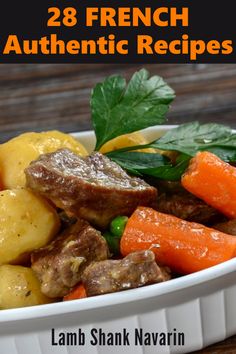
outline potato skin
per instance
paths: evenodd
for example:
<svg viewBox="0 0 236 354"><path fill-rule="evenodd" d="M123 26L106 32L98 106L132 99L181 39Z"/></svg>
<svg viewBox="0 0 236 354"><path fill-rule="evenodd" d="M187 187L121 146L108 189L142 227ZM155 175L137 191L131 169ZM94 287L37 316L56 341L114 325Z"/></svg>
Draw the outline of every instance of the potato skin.
<svg viewBox="0 0 236 354"><path fill-rule="evenodd" d="M24 170L30 163L32 161L38 158L40 154L53 152L61 148L68 148L82 156L88 155L86 149L74 138L68 134L57 131L47 131L49 132L35 133L36 132L22 134L1 145L0 146L0 163L1 179L4 189L12 189L25 186L25 177Z"/></svg>
<svg viewBox="0 0 236 354"><path fill-rule="evenodd" d="M56 234L59 230L60 226L59 218L55 210L49 204L46 200L30 191L25 189L17 189L13 190L0 191L0 246L0 265L3 264L12 263L17 259L21 258L21 256L47 244Z"/></svg>
<svg viewBox="0 0 236 354"><path fill-rule="evenodd" d="M8 265L2 265L0 268L0 309L6 309L44 304L52 302L53 301L40 292L40 284L32 269L27 267Z"/></svg>

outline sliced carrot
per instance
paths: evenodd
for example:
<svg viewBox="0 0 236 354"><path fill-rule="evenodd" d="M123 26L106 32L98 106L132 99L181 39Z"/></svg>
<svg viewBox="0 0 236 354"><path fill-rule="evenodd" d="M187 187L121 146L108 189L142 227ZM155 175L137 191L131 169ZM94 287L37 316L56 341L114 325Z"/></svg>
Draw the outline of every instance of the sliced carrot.
<svg viewBox="0 0 236 354"><path fill-rule="evenodd" d="M129 219L121 239L120 247L123 256L135 251L151 249L155 253L157 262L170 267L172 271L182 274L186 274L198 271L215 265L230 259L234 257L236 253L236 237L221 232L204 226L200 224L186 221L173 216L161 213L149 208L139 206Z"/></svg>
<svg viewBox="0 0 236 354"><path fill-rule="evenodd" d="M182 178L182 184L184 188L210 205L217 209L230 218L236 218L236 168L223 161L215 155L206 151L204 152L199 152L191 161L188 169Z"/></svg>
<svg viewBox="0 0 236 354"><path fill-rule="evenodd" d="M86 298L87 297L85 289L82 283L80 284L71 291L68 295L64 296L63 301L73 300L78 299Z"/></svg>

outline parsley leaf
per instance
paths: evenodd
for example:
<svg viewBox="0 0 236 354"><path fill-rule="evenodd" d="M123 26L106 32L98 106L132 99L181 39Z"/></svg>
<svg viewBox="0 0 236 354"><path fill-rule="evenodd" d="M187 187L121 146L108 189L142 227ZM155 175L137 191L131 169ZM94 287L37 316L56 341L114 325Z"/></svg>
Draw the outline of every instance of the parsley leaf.
<svg viewBox="0 0 236 354"><path fill-rule="evenodd" d="M148 70L142 69L134 74L128 85L123 77L119 76L113 76L109 77L102 83L97 84L92 92L91 101L92 117L92 121L96 137L96 145L95 150L99 150L106 142L118 136L140 130L145 128L163 123L170 104L175 96L174 92L164 81L161 77L157 76L150 77Z"/></svg>
<svg viewBox="0 0 236 354"><path fill-rule="evenodd" d="M106 154L112 160L118 164L128 172L134 175L141 176L146 176L144 175L152 176L158 178L175 181L180 179L188 165L190 158L188 155L181 154L178 158L174 166L169 159L165 156L155 153L129 152L124 152L114 151Z"/></svg>
<svg viewBox="0 0 236 354"><path fill-rule="evenodd" d="M183 124L175 128L170 130L160 138L149 145L152 147L158 149L176 151L186 154L193 157L197 152L206 150L214 153L226 162L231 162L236 160L236 134L232 132L231 128L227 126L215 123L199 124L199 122L190 122L192 123Z"/></svg>
<svg viewBox="0 0 236 354"><path fill-rule="evenodd" d="M174 181L179 180L187 167L191 158L199 151L207 150L217 155L223 160L227 162L236 162L236 134L228 127L217 123L200 124L196 122L184 124L170 130L160 138L149 144L129 147L114 151L106 155L118 163L122 167L131 173L142 176L147 175L155 177ZM162 155L139 152L134 152L134 150L141 150L145 148L152 148L179 152L179 156L174 164Z"/></svg>
<svg viewBox="0 0 236 354"><path fill-rule="evenodd" d="M124 152L115 151L105 154L115 162L132 174L141 176L145 174L145 170L152 169L171 164L168 158L162 155L154 153L134 152Z"/></svg>

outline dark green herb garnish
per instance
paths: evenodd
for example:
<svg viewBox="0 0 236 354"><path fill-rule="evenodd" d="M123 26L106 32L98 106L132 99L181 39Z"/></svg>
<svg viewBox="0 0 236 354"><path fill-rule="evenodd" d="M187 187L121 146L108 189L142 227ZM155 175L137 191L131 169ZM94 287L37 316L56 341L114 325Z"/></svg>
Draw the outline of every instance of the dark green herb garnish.
<svg viewBox="0 0 236 354"><path fill-rule="evenodd" d="M227 161L231 161L235 160L236 134L232 132L231 128L227 126L215 123L201 124L198 122L190 122L192 123L183 124L175 128L170 130L163 136L150 144L152 147L164 150L170 150L184 153L190 156L194 156L199 151L207 150L217 154L218 156Z"/></svg>
<svg viewBox="0 0 236 354"><path fill-rule="evenodd" d="M140 130L149 127L163 123L170 104L175 96L174 92L161 77L155 75L150 77L148 70L143 69L135 73L128 84L124 78L120 76L113 76L109 77L102 83L97 84L93 90L91 98L92 121L96 136L96 145L95 150L99 150L106 142L118 136Z"/></svg>
<svg viewBox="0 0 236 354"><path fill-rule="evenodd" d="M181 125L169 131L160 138L155 141L148 144L125 148L108 153L107 156L129 172L138 175L143 176L147 175L163 179L175 181L180 179L188 165L189 161L197 152L207 150L217 155L223 160L227 162L236 162L236 135L229 127L219 124L211 123L202 125L197 122L192 122ZM174 163L159 154L152 154L132 151L137 149L141 150L145 148L150 148L173 151L180 153Z"/></svg>
<svg viewBox="0 0 236 354"><path fill-rule="evenodd" d="M144 174L146 170L154 169L165 166L170 166L170 160L166 157L162 155L154 153L135 152L129 151L117 151L119 150L108 153L107 152L107 156L126 170L132 174L140 176Z"/></svg>
<svg viewBox="0 0 236 354"><path fill-rule="evenodd" d="M96 145L95 149L98 150L108 141L121 135L131 133L149 127L163 123L170 104L175 96L174 91L158 76L150 76L148 70L142 69L134 74L128 84L122 76L113 76L109 77L102 83L97 84L92 92L91 100L92 120L96 136ZM170 130L160 138L148 144L125 148L108 153L107 156L117 163L123 168L133 175L142 176L146 175L173 181L179 180L187 167L190 159L199 151L207 150L217 155L223 160L227 162L236 162L236 134L227 126L213 123L203 124L196 122L191 122ZM162 155L153 153L139 152L134 152L134 150L141 150L145 148L151 148L177 152L177 158L174 162Z"/></svg>
<svg viewBox="0 0 236 354"><path fill-rule="evenodd" d="M163 179L168 180L175 181L179 180L181 176L187 168L190 158L188 155L181 154L177 159L175 164L172 163L171 160L164 156L157 153L153 153L129 152L124 152L114 151L107 154L109 158L118 164L128 172L131 174L138 176L145 176L145 175Z"/></svg>

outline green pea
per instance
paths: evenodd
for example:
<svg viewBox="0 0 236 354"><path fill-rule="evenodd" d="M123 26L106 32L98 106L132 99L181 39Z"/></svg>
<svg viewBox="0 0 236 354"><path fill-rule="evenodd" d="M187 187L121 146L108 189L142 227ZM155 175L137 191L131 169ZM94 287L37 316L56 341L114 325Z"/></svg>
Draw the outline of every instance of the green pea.
<svg viewBox="0 0 236 354"><path fill-rule="evenodd" d="M112 254L116 255L120 253L120 237L117 237L112 234L108 231L104 233L103 236L106 240L110 251Z"/></svg>
<svg viewBox="0 0 236 354"><path fill-rule="evenodd" d="M128 217L126 216L119 216L115 218L114 218L111 223L110 226L110 230L112 234L118 237L121 237L123 234L126 224L128 220Z"/></svg>

